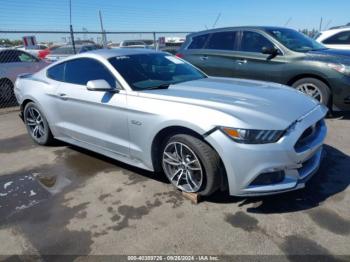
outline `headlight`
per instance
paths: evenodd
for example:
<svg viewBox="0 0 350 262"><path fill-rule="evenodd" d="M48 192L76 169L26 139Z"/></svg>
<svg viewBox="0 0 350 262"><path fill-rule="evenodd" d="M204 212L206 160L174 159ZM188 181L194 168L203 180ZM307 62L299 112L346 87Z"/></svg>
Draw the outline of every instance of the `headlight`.
<svg viewBox="0 0 350 262"><path fill-rule="evenodd" d="M350 75L350 66L344 65L345 64L340 64L328 63L327 65L331 68L339 72L340 73L347 75Z"/></svg>
<svg viewBox="0 0 350 262"><path fill-rule="evenodd" d="M220 127L220 130L225 134L238 143L249 144L261 144L274 143L278 141L283 135L285 131L277 130L262 130L244 129L232 128L224 127Z"/></svg>

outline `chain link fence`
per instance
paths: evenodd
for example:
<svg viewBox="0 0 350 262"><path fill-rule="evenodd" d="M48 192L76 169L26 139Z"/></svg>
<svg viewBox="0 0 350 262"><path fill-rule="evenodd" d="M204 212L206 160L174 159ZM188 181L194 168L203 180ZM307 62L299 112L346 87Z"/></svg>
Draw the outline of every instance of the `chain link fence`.
<svg viewBox="0 0 350 262"><path fill-rule="evenodd" d="M84 30L77 32L63 31L0 31L0 109L14 107L18 106L14 93L14 87L15 81L18 75L28 73L35 73L51 63L60 59L76 53L80 53L99 48L148 48L160 50L175 54L180 47L189 32L97 32L89 32ZM27 41L33 41L32 45L28 45ZM74 40L72 42L72 34Z"/></svg>

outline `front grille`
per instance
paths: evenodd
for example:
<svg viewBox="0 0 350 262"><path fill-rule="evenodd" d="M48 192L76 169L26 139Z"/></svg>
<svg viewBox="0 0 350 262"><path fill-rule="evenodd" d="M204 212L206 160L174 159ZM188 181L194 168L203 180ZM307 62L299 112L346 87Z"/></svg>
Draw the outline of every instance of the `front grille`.
<svg viewBox="0 0 350 262"><path fill-rule="evenodd" d="M313 157L309 159L301 164L302 166L299 168L298 169L299 174L301 178L304 178L307 174L307 172L306 172L313 164L315 156L313 156Z"/></svg>
<svg viewBox="0 0 350 262"><path fill-rule="evenodd" d="M313 174L316 169L317 169L318 165L321 155L322 150L320 149L309 159L305 161L301 164L301 167L297 169L299 174L300 179L304 179L310 175Z"/></svg>
<svg viewBox="0 0 350 262"><path fill-rule="evenodd" d="M307 145L313 141L319 132L324 120L319 120L318 122L312 125L305 130L300 137L296 143L294 147L297 152L299 152Z"/></svg>
<svg viewBox="0 0 350 262"><path fill-rule="evenodd" d="M276 171L274 172L269 172L260 174L260 175L253 180L253 182L251 182L250 186L261 186L268 185L277 184L283 181L285 177L285 172L283 171Z"/></svg>

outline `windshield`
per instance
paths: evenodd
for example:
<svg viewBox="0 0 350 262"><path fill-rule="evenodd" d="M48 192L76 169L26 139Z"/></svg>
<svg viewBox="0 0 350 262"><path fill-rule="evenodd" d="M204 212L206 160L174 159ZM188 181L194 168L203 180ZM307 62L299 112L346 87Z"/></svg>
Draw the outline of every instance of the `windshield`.
<svg viewBox="0 0 350 262"><path fill-rule="evenodd" d="M172 84L205 78L206 76L194 67L191 65L169 54L159 53L150 53L146 54L138 54L114 57L109 59L110 62L126 81L133 90L143 90L158 86Z"/></svg>
<svg viewBox="0 0 350 262"><path fill-rule="evenodd" d="M291 29L272 29L266 31L271 35L277 40L289 49L298 52L302 52L315 51L319 50L326 49L326 47L312 39L303 34Z"/></svg>

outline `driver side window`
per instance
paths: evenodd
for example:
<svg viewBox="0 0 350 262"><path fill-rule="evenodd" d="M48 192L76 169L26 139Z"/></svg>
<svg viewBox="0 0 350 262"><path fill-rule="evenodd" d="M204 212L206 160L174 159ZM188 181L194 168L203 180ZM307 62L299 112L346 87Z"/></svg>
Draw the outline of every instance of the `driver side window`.
<svg viewBox="0 0 350 262"><path fill-rule="evenodd" d="M271 50L275 46L266 38L262 35L258 33L250 31L244 31L243 34L240 46L240 51L261 53L263 47L271 48Z"/></svg>
<svg viewBox="0 0 350 262"><path fill-rule="evenodd" d="M29 62L35 62L39 61L38 59L27 53L21 51L15 50L5 50L0 53L0 63L10 63Z"/></svg>
<svg viewBox="0 0 350 262"><path fill-rule="evenodd" d="M18 51L18 60L21 62L37 62L38 60L38 59L29 54L22 52Z"/></svg>

